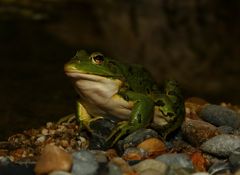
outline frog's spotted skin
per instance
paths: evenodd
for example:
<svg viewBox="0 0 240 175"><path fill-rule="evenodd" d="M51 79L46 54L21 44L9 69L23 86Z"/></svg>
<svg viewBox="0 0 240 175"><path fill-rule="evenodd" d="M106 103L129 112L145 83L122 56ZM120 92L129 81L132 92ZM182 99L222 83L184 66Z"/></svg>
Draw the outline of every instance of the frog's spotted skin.
<svg viewBox="0 0 240 175"><path fill-rule="evenodd" d="M178 128L182 123L184 116L184 102L179 87L175 81L170 81L166 82L163 92L161 92L149 72L139 65L127 65L104 56L100 53L95 52L89 55L84 51L79 51L65 66L66 75L70 77L79 96L80 97L77 102L77 116L81 124L91 132L89 125L92 121L105 116L111 116L114 118L118 118L121 120L108 138L110 145L114 144L124 135L132 132L140 128L151 126L159 131L160 135L165 138L170 133Z"/></svg>

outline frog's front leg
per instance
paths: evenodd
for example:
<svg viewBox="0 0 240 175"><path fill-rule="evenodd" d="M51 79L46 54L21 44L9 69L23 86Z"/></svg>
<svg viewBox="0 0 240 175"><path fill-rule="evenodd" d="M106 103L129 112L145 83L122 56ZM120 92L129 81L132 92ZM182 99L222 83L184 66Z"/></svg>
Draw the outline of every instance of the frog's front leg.
<svg viewBox="0 0 240 175"><path fill-rule="evenodd" d="M154 106L154 102L152 99L145 95L138 93L130 91L128 91L124 93L125 97L134 102L134 103L130 117L128 121L124 121L120 122L107 139L107 142L112 146L123 136L129 133L131 133L141 128L147 127L150 123L153 117Z"/></svg>

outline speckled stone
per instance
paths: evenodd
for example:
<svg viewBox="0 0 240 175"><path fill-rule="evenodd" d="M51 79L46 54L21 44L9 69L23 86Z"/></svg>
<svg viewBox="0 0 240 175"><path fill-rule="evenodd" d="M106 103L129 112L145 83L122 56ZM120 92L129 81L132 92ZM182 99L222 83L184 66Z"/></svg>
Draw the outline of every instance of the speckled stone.
<svg viewBox="0 0 240 175"><path fill-rule="evenodd" d="M223 134L214 137L203 143L200 148L204 151L208 153L212 154L216 156L224 157L228 157L233 151L240 147L240 136L231 135Z"/></svg>
<svg viewBox="0 0 240 175"><path fill-rule="evenodd" d="M85 175L95 175L99 166L98 162L96 161L96 157L89 151L85 150L81 150L81 151L73 153L73 164L71 173L74 175L80 175L78 174Z"/></svg>
<svg viewBox="0 0 240 175"><path fill-rule="evenodd" d="M217 162L216 162L209 167L208 172L210 174L230 174L228 173L232 170L231 169L229 162L223 161L219 161Z"/></svg>
<svg viewBox="0 0 240 175"><path fill-rule="evenodd" d="M186 119L182 125L182 127L181 127L184 138L190 143L195 146L199 146L204 142L210 138L215 136L219 134L220 133L218 129L213 125L207 122L199 120L194 120L186 118Z"/></svg>
<svg viewBox="0 0 240 175"><path fill-rule="evenodd" d="M240 168L240 147L238 148L232 152L229 158L229 160L231 164L234 168Z"/></svg>
<svg viewBox="0 0 240 175"><path fill-rule="evenodd" d="M240 127L240 115L236 112L228 108L222 106L209 104L210 105L207 105L201 110L199 114L202 119L216 126L222 126L226 125L236 129Z"/></svg>
<svg viewBox="0 0 240 175"><path fill-rule="evenodd" d="M163 162L168 165L176 169L179 168L183 168L194 169L194 167L192 161L191 161L189 156L187 154L181 153L167 153L169 154L164 154L157 157L156 156L156 160Z"/></svg>

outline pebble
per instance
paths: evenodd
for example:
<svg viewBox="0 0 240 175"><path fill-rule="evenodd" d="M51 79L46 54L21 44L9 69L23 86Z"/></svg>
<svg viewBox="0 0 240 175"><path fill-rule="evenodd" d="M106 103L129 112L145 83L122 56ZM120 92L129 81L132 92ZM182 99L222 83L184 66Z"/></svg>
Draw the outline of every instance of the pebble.
<svg viewBox="0 0 240 175"><path fill-rule="evenodd" d="M198 120L194 120L186 118L183 124L182 125L181 129L183 133L184 138L190 143L195 146L199 146L204 142L210 138L215 136L219 134L218 128L213 125L204 121Z"/></svg>
<svg viewBox="0 0 240 175"><path fill-rule="evenodd" d="M235 129L240 127L240 115L236 112L228 108L222 106L210 104L208 105L207 105L201 110L199 114L202 119L216 126L222 126L226 125L231 127Z"/></svg>
<svg viewBox="0 0 240 175"><path fill-rule="evenodd" d="M213 164L213 165L209 167L208 172L208 173L212 175L215 174L230 174L230 168L231 168L228 162L223 161L219 161Z"/></svg>
<svg viewBox="0 0 240 175"><path fill-rule="evenodd" d="M195 172L197 173L192 173L192 175L211 175L207 172Z"/></svg>
<svg viewBox="0 0 240 175"><path fill-rule="evenodd" d="M157 156L166 151L166 147L164 143L160 139L156 138L150 138L143 141L143 142L137 145L137 148L143 149L147 154L148 157L153 158Z"/></svg>
<svg viewBox="0 0 240 175"><path fill-rule="evenodd" d="M229 159L230 164L235 168L240 168L240 147L238 148L231 153Z"/></svg>
<svg viewBox="0 0 240 175"><path fill-rule="evenodd" d="M156 160L163 162L172 167L176 169L179 168L183 168L194 169L193 163L192 162L190 158L187 154L183 153L166 153L168 154L161 155L157 157L156 156Z"/></svg>
<svg viewBox="0 0 240 175"><path fill-rule="evenodd" d="M42 152L41 156L40 157L37 162L34 170L36 174L46 174L51 172L57 170L69 171L72 165L72 156L63 150L53 145L46 145Z"/></svg>
<svg viewBox="0 0 240 175"><path fill-rule="evenodd" d="M168 168L166 164L160 161L153 159L148 159L144 160L137 164L132 166L133 168L136 172L141 174L145 172L146 175L146 171L154 170L154 172L157 171L159 175L160 174L165 174L167 170L167 168Z"/></svg>
<svg viewBox="0 0 240 175"><path fill-rule="evenodd" d="M106 163L108 160L106 154L106 152L105 151L97 150L91 150L91 153L93 153L95 157L97 162L102 163Z"/></svg>
<svg viewBox="0 0 240 175"><path fill-rule="evenodd" d="M227 157L235 150L240 147L240 136L231 135L223 134L214 137L208 140L201 145L200 148L201 149L205 152L212 154L216 156L223 157Z"/></svg>
<svg viewBox="0 0 240 175"><path fill-rule="evenodd" d="M72 175L68 172L64 171L54 171L49 174L47 175Z"/></svg>
<svg viewBox="0 0 240 175"><path fill-rule="evenodd" d="M130 134L122 140L118 142L118 147L120 150L120 152L130 147L135 147L139 144L145 140L149 138L156 137L158 137L158 133L155 131L151 129L147 129L143 128L141 129L140 129Z"/></svg>
<svg viewBox="0 0 240 175"><path fill-rule="evenodd" d="M122 156L123 159L128 161L131 160L141 160L145 157L146 153L143 149L134 147L129 147L131 148L127 148L124 152Z"/></svg>
<svg viewBox="0 0 240 175"><path fill-rule="evenodd" d="M121 170L118 166L111 162L109 163L108 164L108 175L122 175L123 174Z"/></svg>
<svg viewBox="0 0 240 175"><path fill-rule="evenodd" d="M122 173L129 174L134 173L133 170L125 160L120 157L116 157L110 160L112 161L108 162L111 164L111 163L119 167Z"/></svg>
<svg viewBox="0 0 240 175"><path fill-rule="evenodd" d="M95 158L94 154L89 151L85 150L81 150L78 152L73 153L73 164L71 172L74 175L95 175L97 172L99 165Z"/></svg>
<svg viewBox="0 0 240 175"><path fill-rule="evenodd" d="M223 134L233 134L234 133L234 129L232 127L228 126L220 126L219 128L218 126L218 131Z"/></svg>

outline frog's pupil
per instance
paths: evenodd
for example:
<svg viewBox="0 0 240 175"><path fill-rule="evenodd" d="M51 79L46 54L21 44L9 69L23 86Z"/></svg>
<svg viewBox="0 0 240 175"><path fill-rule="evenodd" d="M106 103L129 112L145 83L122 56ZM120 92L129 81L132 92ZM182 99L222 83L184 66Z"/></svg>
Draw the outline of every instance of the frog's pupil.
<svg viewBox="0 0 240 175"><path fill-rule="evenodd" d="M94 60L97 62L103 62L104 60L104 59L103 55L98 55L94 57Z"/></svg>

